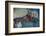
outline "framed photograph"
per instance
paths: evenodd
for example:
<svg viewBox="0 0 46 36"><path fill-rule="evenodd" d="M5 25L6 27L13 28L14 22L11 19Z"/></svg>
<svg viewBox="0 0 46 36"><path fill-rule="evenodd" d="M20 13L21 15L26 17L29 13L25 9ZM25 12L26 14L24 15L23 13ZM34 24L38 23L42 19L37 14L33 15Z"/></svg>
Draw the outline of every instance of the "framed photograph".
<svg viewBox="0 0 46 36"><path fill-rule="evenodd" d="M5 34L8 35L13 35L20 34L24 34L37 33L44 33L45 31L45 4L44 3L32 2L26 2L14 1L5 1Z"/></svg>

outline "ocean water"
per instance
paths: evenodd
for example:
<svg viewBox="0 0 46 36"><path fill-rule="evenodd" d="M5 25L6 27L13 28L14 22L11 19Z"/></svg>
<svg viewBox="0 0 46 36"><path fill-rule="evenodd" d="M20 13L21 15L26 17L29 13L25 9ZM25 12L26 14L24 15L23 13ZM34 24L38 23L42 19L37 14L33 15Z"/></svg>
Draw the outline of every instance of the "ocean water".
<svg viewBox="0 0 46 36"><path fill-rule="evenodd" d="M39 19L35 18L34 20L26 22L27 21L23 21L22 23L22 27L24 28L25 27L39 27Z"/></svg>
<svg viewBox="0 0 46 36"><path fill-rule="evenodd" d="M33 27L39 27L40 26L39 23L39 19L37 18L35 18L31 21L23 21L18 23L14 25L16 29L17 28L22 28Z"/></svg>

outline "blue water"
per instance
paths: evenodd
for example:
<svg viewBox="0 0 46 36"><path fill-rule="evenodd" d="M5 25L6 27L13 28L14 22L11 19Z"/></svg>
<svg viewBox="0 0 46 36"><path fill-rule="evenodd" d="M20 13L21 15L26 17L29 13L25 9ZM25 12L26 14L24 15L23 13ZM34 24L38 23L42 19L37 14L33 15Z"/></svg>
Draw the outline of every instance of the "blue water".
<svg viewBox="0 0 46 36"><path fill-rule="evenodd" d="M23 21L22 24L23 29L25 27L39 27L39 19L37 19L27 22Z"/></svg>
<svg viewBox="0 0 46 36"><path fill-rule="evenodd" d="M19 24L20 23L16 24L15 23L15 28L22 28L33 27L39 27L39 19L37 18L35 18L31 21L23 21Z"/></svg>
<svg viewBox="0 0 46 36"><path fill-rule="evenodd" d="M39 27L39 23L27 22L25 23L24 24L23 22L22 27Z"/></svg>

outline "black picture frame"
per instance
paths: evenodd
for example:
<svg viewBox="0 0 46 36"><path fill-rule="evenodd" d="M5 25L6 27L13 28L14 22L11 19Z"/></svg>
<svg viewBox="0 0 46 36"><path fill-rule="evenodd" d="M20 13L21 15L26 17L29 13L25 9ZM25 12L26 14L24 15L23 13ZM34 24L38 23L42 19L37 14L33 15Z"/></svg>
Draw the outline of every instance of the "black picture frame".
<svg viewBox="0 0 46 36"><path fill-rule="evenodd" d="M16 1L5 1L5 35L13 35L24 34L30 34L35 33L33 34L38 33L44 33L45 31L45 3L35 2L28 2ZM9 30L8 25L8 4L9 2L14 3L21 3L32 4L42 4L43 6L43 31L41 31L35 32L37 31L33 32L28 32L16 33L9 33L8 28Z"/></svg>

